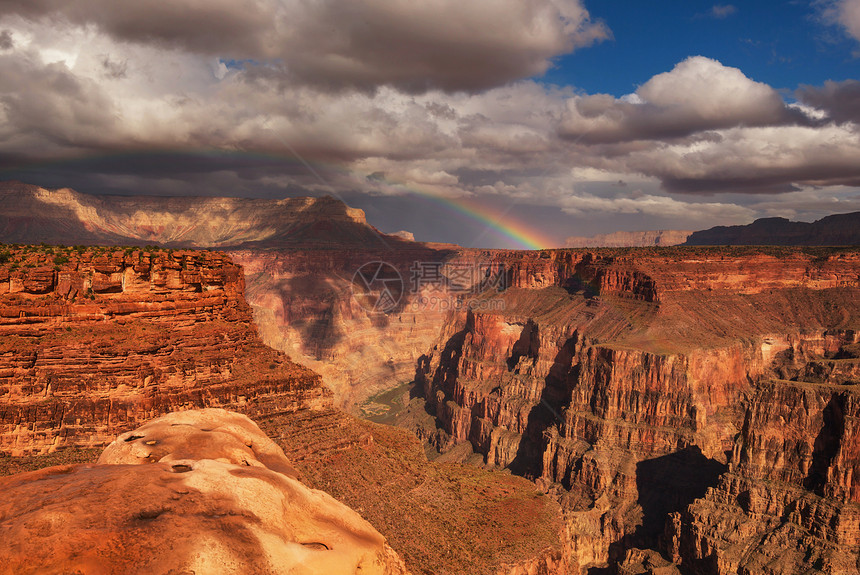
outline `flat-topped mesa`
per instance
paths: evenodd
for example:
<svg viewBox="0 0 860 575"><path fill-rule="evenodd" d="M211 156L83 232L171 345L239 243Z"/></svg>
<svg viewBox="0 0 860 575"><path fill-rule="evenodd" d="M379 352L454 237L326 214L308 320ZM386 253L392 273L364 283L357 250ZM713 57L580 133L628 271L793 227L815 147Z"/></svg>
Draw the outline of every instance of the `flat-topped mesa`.
<svg viewBox="0 0 860 575"><path fill-rule="evenodd" d="M409 242L384 235L368 224L363 210L352 208L332 197L271 199L208 197L104 196L81 193L67 188L53 190L16 182L0 182L0 202L5 207L0 216L0 238L5 242L28 243L77 243L89 245L132 245L153 243L166 246L198 248L249 246L332 246L347 244L386 247L388 243Z"/></svg>
<svg viewBox="0 0 860 575"><path fill-rule="evenodd" d="M228 407L257 416L330 403L330 394L321 384L319 376L262 344L252 321L251 309L244 299L244 280L241 268L222 253L210 252L102 248L18 247L0 246L0 452L16 455L47 452L68 446L103 446L115 434L165 412L193 407Z"/></svg>

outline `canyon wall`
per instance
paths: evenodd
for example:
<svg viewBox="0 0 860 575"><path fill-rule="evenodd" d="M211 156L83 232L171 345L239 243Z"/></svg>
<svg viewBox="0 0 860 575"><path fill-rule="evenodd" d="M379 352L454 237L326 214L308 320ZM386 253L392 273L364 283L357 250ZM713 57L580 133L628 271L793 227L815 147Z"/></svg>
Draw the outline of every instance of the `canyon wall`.
<svg viewBox="0 0 860 575"><path fill-rule="evenodd" d="M689 504L705 504L735 472L756 484L771 471L749 474L743 457L758 450L781 461L797 459L797 452L828 440L831 447L818 447L840 463L809 463L830 487L819 492L829 508L839 507L854 488L855 451L836 451L842 440L816 439L817 429L795 411L781 411L775 393L789 393L792 384L771 383L776 377L803 381L811 378L842 388L823 393L820 407L828 406L828 392L841 398L815 421L851 419L850 383L857 383L856 365L838 354L849 354L860 318L860 255L852 250L776 253L765 250L665 250L660 252L603 250L599 252L564 251L499 254L494 261L508 276L510 289L483 294L475 303L497 302L450 314L439 340L419 362L417 378L426 408L434 414L439 426L415 425L415 430L443 452L465 442L489 464L501 466L534 479L561 501L572 536L571 548L581 566L615 564L632 548L661 548L667 518L677 518L674 559L681 564L711 559L703 537L717 538L735 524L719 523L720 514L684 515ZM792 421L807 444L763 447L761 426L749 422L774 411L773 422ZM837 520L832 513L827 520L850 522L854 516L849 509ZM855 544L844 531L832 541ZM689 525L707 524L708 518L717 525L695 531ZM740 487L725 487L727 501ZM800 481L800 492L811 490Z"/></svg>
<svg viewBox="0 0 860 575"><path fill-rule="evenodd" d="M256 415L330 404L330 394L321 384L319 376L263 345L252 323L252 312L245 300L242 270L223 253L99 248L76 249L43 247L0 248L0 452L9 454L42 453L69 446L99 446L111 441L116 434L164 412L195 407L228 407Z"/></svg>
<svg viewBox="0 0 860 575"><path fill-rule="evenodd" d="M559 504L523 478L463 465L429 463L418 440L406 431L359 421L333 407L333 398L319 376L262 344L251 321L252 309L246 302L243 270L223 253L156 249L25 247L0 246L0 444L4 460L26 460L32 469L63 460L77 448L102 446L162 412L183 418L191 408L221 406L250 415L289 452L292 478L298 471L304 484L328 492L355 509L389 540L413 573L525 574L563 575L578 567L566 549L567 534ZM87 504L108 518L103 542L128 541L123 520L140 515L144 537L128 544L127 549L147 549L153 540L145 527L155 520L168 521L177 535L197 509L184 500L156 517L139 497L160 501L167 495L157 487L178 471L160 462L171 442L145 427L122 436L117 445L154 464L151 469L63 468L9 479L5 484L20 488L34 477L61 490L93 488ZM289 258L280 274L297 273L299 283L286 282L280 303L299 316L333 293L317 292L304 282L327 265L351 268L353 263L329 262L314 252ZM43 534L57 552L37 556L47 562L82 547L74 541L90 540L89 515L74 525L75 538L52 532ZM177 476L180 480L194 474L241 490L252 484L206 462L184 462L192 469ZM195 453L175 459L206 459L201 449L213 451L214 424L198 430L208 439L193 441ZM103 496L109 486L119 486L126 508L109 508ZM384 326L373 326L358 350L386 337ZM231 463L249 461L244 445L230 451ZM279 473L288 473L257 453L253 457ZM180 561L190 547L183 544L180 553L158 559ZM319 345L318 352L332 355L342 348ZM56 510L67 504L58 496L49 499ZM357 317L386 316L357 308ZM246 507L225 505L226 512L245 512ZM121 564L129 558L120 551L113 559ZM46 495L27 491L30 501ZM127 487L138 482L141 495ZM12 520L5 527L20 534ZM354 261L364 263L366 254L358 254ZM40 457L4 457L43 453ZM354 329L339 335L348 340Z"/></svg>
<svg viewBox="0 0 860 575"><path fill-rule="evenodd" d="M730 466L717 485L686 509L673 514L665 529L669 555L690 573L860 573L860 484L856 481L860 470L860 334L853 329L827 332L823 337L782 342L774 363L774 375L791 379L766 379L757 384L748 401L741 429L735 442Z"/></svg>
<svg viewBox="0 0 860 575"><path fill-rule="evenodd" d="M450 298L446 288L428 281L419 281L417 264L442 266L452 258L453 251L417 245L413 247L376 251L364 249L232 250L230 256L244 267L247 285L247 297L255 311L255 319L265 343L282 351L321 374L325 383L334 393L336 402L345 409L354 411L371 396L412 380L417 360L434 341L454 299ZM369 293L369 298L353 297L364 289L357 275L360 270L375 269L380 265L391 272L396 287L395 300L383 311L373 308L381 294L378 289Z"/></svg>
<svg viewBox="0 0 860 575"><path fill-rule="evenodd" d="M367 223L363 210L351 208L333 197L268 199L219 197L121 196L91 195L66 188L48 189L19 182L0 182L0 204L5 208L0 214L0 242L30 244L36 243L100 245L136 245L155 244L178 248L221 248L243 246L337 246L350 244L381 249L403 241L383 234Z"/></svg>

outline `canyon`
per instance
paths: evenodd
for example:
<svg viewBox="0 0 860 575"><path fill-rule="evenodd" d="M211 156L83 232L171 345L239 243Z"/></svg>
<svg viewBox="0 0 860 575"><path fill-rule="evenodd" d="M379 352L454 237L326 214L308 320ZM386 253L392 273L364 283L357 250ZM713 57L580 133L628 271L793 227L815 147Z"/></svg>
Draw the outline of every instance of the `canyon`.
<svg viewBox="0 0 860 575"><path fill-rule="evenodd" d="M3 438L8 453L70 457L74 449L99 445L160 412L138 411L135 387L161 389L224 386L225 394L167 392L163 409L217 406L248 413L284 451L305 485L328 492L369 520L414 573L660 573L860 573L857 412L860 377L860 254L856 248L712 247L561 249L536 252L468 249L411 242L377 233L358 213L327 199L317 212L316 201L265 204L267 210L302 208L300 217L279 215L291 233L265 235L262 215L253 234L222 235L224 253L164 249L114 248L83 256L68 270L61 254L13 256L5 290L4 333L53 350L20 357L5 349L8 391L34 415L7 415ZM190 333L212 321L228 333L227 349L267 344L279 350L243 356L233 364L197 365L175 350L153 366L117 344L96 361L82 352L59 352L94 330L133 329L136 321L172 326L171 313L183 329L165 329L148 339L145 330L135 331L136 345ZM116 415L85 426L64 415L57 429L39 420L60 422L37 405L71 383L47 377L48 359L60 364L90 361L73 378L79 390L95 390L83 373L97 364L110 383L97 392L118 398ZM123 232L120 243L162 242L109 201L75 193L67 197L100 213L102 201L113 219L78 208L77 233ZM202 224L185 229L184 241L203 244L212 234L205 221L216 208L235 210L245 201L185 201L182 214L198 208ZM49 224L17 221L6 242ZM134 268L147 254L156 273L145 282ZM244 276L244 282L204 279L213 273L218 257L227 277ZM123 272L95 268L97 258L121 261ZM331 244L318 218L335 218ZM254 385L275 364L268 388ZM216 340L188 336L206 347L218 346ZM202 322L197 302L216 317ZM179 240L163 230L164 244Z"/></svg>
<svg viewBox="0 0 860 575"><path fill-rule="evenodd" d="M553 565L567 570L571 565L562 547L565 534L559 504L525 479L473 467L430 463L417 439L408 432L360 422L336 408L332 392L322 384L320 376L262 343L247 304L242 270L223 252L163 249L0 245L0 475L19 473L3 481L6 491L20 493L20 500L10 501L7 543L32 539L37 542L10 567L53 560L37 552L38 546L79 555L83 552L75 538L103 537L119 546L114 558L119 566L133 555L159 566L186 554L247 555L241 547L198 548L186 537L194 518L210 508L247 517L260 510L247 501L227 504L213 482L245 490L245 482L233 483L232 471L206 462L230 457L208 451L211 433L185 450L186 459L201 460L202 502L178 505L169 525L186 545L168 558L155 553L147 521L131 532L125 531L127 515L138 509L148 521L148 509L160 501L172 509L171 492L160 487L174 472L168 464L130 471L124 462L113 461L110 468L90 468L99 461L99 450L120 436L147 454L146 462L160 463L165 455L150 445L168 445L168 439L149 437L149 421L168 412L177 415L198 408L227 408L251 417L290 454L289 475L301 478L302 484L335 495L342 504L303 509L311 518L329 513L364 516L378 535L393 543L408 572L518 574ZM259 453L237 462L257 460L281 475L287 468ZM111 507L104 495L120 488L128 508ZM489 539L474 515L479 508L482 520L500 528L497 537ZM93 514L72 518L62 509L91 507ZM54 521L52 528L32 535L23 527ZM57 513L49 517L32 508L41 500ZM110 516L109 525L93 529L94 517ZM266 524L266 529L286 538L278 525ZM41 485L60 494L49 496L33 486ZM94 567L85 561L78 566L88 573ZM273 543L270 534L263 538L264 548ZM281 497L268 491L263 500ZM135 439L135 427L147 433Z"/></svg>
<svg viewBox="0 0 860 575"><path fill-rule="evenodd" d="M0 263L0 451L14 455L45 453L69 446L92 447L109 443L118 432L166 412L193 407L228 407L256 415L326 405L331 399L319 376L261 343L252 321L252 312L245 300L243 272L222 253L125 249L21 247L0 249L4 263ZM265 370L249 369L250 359Z"/></svg>
<svg viewBox="0 0 860 575"><path fill-rule="evenodd" d="M432 350L420 361L416 380L421 389L412 411L423 408L434 414L438 427L402 420L444 453L464 443L487 463L533 479L561 502L572 537L571 551L580 565L632 573L856 573L858 569L857 441L855 428L860 352L857 324L860 305L860 253L847 248L806 252L760 249L505 253L495 259L511 280L506 291L487 295L503 304L451 314Z"/></svg>

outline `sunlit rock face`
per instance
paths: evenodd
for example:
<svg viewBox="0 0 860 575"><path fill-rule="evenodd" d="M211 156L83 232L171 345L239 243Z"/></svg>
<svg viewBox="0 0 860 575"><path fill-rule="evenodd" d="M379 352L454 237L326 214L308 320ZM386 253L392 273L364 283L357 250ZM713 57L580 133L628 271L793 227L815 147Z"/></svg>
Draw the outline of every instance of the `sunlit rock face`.
<svg viewBox="0 0 860 575"><path fill-rule="evenodd" d="M400 575L406 573L401 561L387 546L383 537L356 513L323 492L308 488L299 481L284 454L248 417L218 409L171 413L121 436L105 450L98 464L57 467L0 479L4 497L0 507L0 553L4 558L0 573L129 573L152 574L185 573L210 574L239 573Z"/></svg>
<svg viewBox="0 0 860 575"><path fill-rule="evenodd" d="M372 244L380 233L367 223L363 210L351 208L331 197L311 198L292 198L277 200L238 198L131 196L95 196L68 189L47 189L18 182L1 182L0 201L5 208L0 215L0 241L7 243L34 243L104 245L143 245L151 243L173 247L192 248L219 248L264 244L268 246L357 243Z"/></svg>
<svg viewBox="0 0 860 575"><path fill-rule="evenodd" d="M484 296L501 304L450 315L436 343L419 362L417 375L424 404L435 416L436 426L418 426L416 431L444 452L465 443L487 462L530 477L560 498L570 527L574 555L582 566L620 565L632 573L636 563L661 563L649 555L632 553L635 548L659 548L667 558L699 573L795 573L807 563L835 573L856 550L856 472L858 461L854 428L860 316L860 255L852 249L807 253L797 250L702 250L499 253L495 261L509 276L509 290ZM778 555L781 563L769 571L761 567Z"/></svg>
<svg viewBox="0 0 860 575"><path fill-rule="evenodd" d="M263 342L320 373L339 405L352 410L372 395L413 379L415 362L435 338L448 309L418 303L407 293L394 308L383 313L370 313L351 297L354 275L362 265L381 260L397 268L408 289L413 262L445 262L453 246L431 246L410 241L408 236L388 236L367 223L364 212L331 197L272 200L235 198L94 196L67 189L52 190L16 182L1 182L0 193L0 242L138 246L150 244L180 248L216 248L229 250L231 261L244 267L246 291L242 294L253 307ZM0 293L53 294L78 294L78 304L90 286L97 297L150 291L149 269L110 258L91 280L77 269L53 270L53 261L45 260L32 269L22 268L7 276L0 265ZM158 277L159 286L192 293L196 287L186 282L189 275L175 262L169 262L169 269ZM242 280L242 270L233 266L234 279Z"/></svg>
<svg viewBox="0 0 860 575"><path fill-rule="evenodd" d="M68 447L99 447L108 444L115 435L171 410L205 407L227 407L254 415L328 405L330 396L317 375L263 344L253 323L251 309L245 300L243 271L223 253L197 251L27 246L0 248L0 430L0 452L13 455L45 453Z"/></svg>

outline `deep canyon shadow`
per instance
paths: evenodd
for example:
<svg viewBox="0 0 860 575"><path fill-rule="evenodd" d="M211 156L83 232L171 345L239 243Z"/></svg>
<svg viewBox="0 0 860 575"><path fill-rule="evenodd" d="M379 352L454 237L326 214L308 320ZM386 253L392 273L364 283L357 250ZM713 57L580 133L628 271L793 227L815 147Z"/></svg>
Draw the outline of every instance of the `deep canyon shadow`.
<svg viewBox="0 0 860 575"><path fill-rule="evenodd" d="M516 454L508 467L512 473L534 480L542 474L544 443L544 432L553 425L560 427L563 423L563 412L570 403L570 387L578 378L578 366L572 366L578 334L575 334L565 342L557 354L546 378L539 402L530 410L525 430ZM539 341L535 324L528 335L528 341ZM520 353L516 359L517 363L525 353ZM513 369L514 364L509 361L509 369Z"/></svg>
<svg viewBox="0 0 860 575"><path fill-rule="evenodd" d="M683 450L639 462L636 467L637 501L642 510L642 522L634 532L611 544L609 550L610 565L622 559L626 551L631 548L644 548L659 549L661 537L669 514L683 511L696 500L705 496L708 488L716 486L721 475L727 471L727 465L705 456L698 446L690 446ZM588 575L601 575L605 573L615 573L611 570L591 569Z"/></svg>

